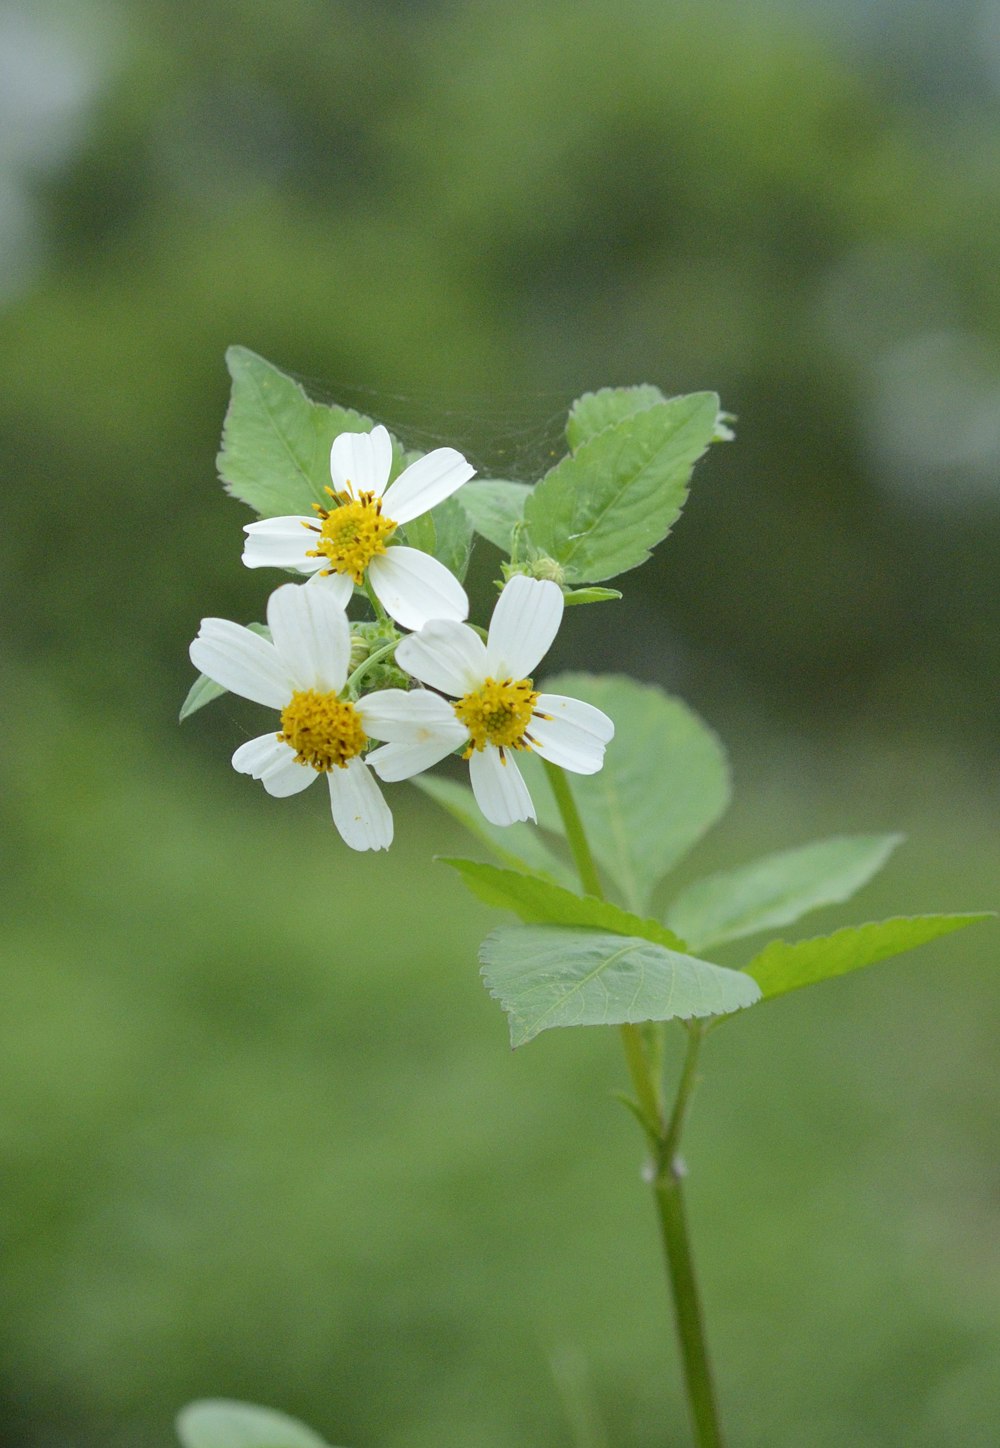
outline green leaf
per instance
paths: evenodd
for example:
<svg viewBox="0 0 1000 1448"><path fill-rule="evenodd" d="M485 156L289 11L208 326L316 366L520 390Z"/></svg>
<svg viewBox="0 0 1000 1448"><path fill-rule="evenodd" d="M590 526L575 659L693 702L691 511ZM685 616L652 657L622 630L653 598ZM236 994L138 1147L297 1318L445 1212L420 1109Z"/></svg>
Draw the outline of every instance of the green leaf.
<svg viewBox="0 0 1000 1448"><path fill-rule="evenodd" d="M760 984L765 999L873 964L912 949L935 938L991 917L992 912L958 914L941 914L911 917L898 917L839 930L830 935L788 944L783 941L772 942L744 968Z"/></svg>
<svg viewBox="0 0 1000 1448"><path fill-rule="evenodd" d="M566 430L567 441L572 452L605 428L642 410L667 400L659 388L647 383L636 386L621 388L605 388L585 394L576 400L571 407Z"/></svg>
<svg viewBox="0 0 1000 1448"><path fill-rule="evenodd" d="M536 874L541 873L555 880L569 881L573 878L569 869L548 849L536 828L526 823L518 823L505 827L493 826L483 817L470 788L448 779L427 774L412 778L412 783L448 812L478 839L505 865Z"/></svg>
<svg viewBox="0 0 1000 1448"><path fill-rule="evenodd" d="M747 975L702 961L641 938L554 926L521 925L496 930L484 941L479 954L486 986L508 1014L512 1047L520 1046L547 1028L576 1025L609 1025L726 1014L754 1003L760 996L756 986Z"/></svg>
<svg viewBox="0 0 1000 1448"><path fill-rule="evenodd" d="M568 674L544 680L544 691L577 697L600 708L614 720L615 732L600 773L585 777L567 773L567 780L582 817L591 849L600 865L621 890L627 907L638 914L646 913L654 886L724 812L731 793L725 754L717 738L687 706L653 685L639 683L626 677ZM540 825L560 833L562 824L537 757L524 753L517 758L529 781Z"/></svg>
<svg viewBox="0 0 1000 1448"><path fill-rule="evenodd" d="M298 383L246 348L234 346L227 349L226 360L232 379L232 393L224 424L221 450L217 459L218 472L229 493L253 507L263 517L310 514L312 502L329 501L323 489L330 484L329 456L333 439L342 432L370 432L374 424L371 419L352 410L321 405L310 400Z"/></svg>
<svg viewBox="0 0 1000 1448"><path fill-rule="evenodd" d="M531 485L501 480L472 480L462 487L457 496L472 526L476 531L506 554L511 552L513 528L523 520L525 503L532 490Z"/></svg>
<svg viewBox="0 0 1000 1448"><path fill-rule="evenodd" d="M581 589L564 592L564 605L569 606L619 600L624 596L619 590L600 587L590 587Z"/></svg>
<svg viewBox="0 0 1000 1448"><path fill-rule="evenodd" d="M461 581L465 578L470 558L473 530L460 501L461 489L459 493L448 498L439 504L427 515L433 522L435 530L435 540L433 555Z"/></svg>
<svg viewBox="0 0 1000 1448"><path fill-rule="evenodd" d="M190 688L179 713L179 722L182 722L210 702L228 692L225 688L203 674L199 674L195 682ZM265 624L252 623L247 626L249 630L265 638L270 639L270 630Z"/></svg>
<svg viewBox="0 0 1000 1448"><path fill-rule="evenodd" d="M656 544L667 536L684 503L692 467L711 441L718 412L718 397L712 393L698 393L649 406L602 429L554 467L535 487L525 504L526 535L532 548L562 564L567 583L603 581L643 564Z"/></svg>
<svg viewBox="0 0 1000 1448"><path fill-rule="evenodd" d="M837 837L767 856L738 868L702 879L689 886L669 907L666 921L694 948L699 950L794 922L810 910L846 901L881 868L903 837L896 835L870 836Z"/></svg>
<svg viewBox="0 0 1000 1448"><path fill-rule="evenodd" d="M489 905L513 911L526 923L588 927L646 939L680 952L686 952L686 944L657 920L640 918L596 897L580 895L546 879L461 858L441 857L443 861L457 870L472 893Z"/></svg>
<svg viewBox="0 0 1000 1448"><path fill-rule="evenodd" d="M185 1407L176 1418L176 1429L183 1448L329 1448L324 1439L300 1422L277 1411L231 1400L218 1399L196 1401Z"/></svg>

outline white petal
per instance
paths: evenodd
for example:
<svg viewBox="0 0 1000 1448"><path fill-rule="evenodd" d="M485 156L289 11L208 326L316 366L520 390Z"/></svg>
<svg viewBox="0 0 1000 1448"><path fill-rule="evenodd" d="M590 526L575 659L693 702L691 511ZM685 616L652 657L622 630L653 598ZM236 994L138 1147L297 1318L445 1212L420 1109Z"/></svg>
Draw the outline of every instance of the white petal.
<svg viewBox="0 0 1000 1448"><path fill-rule="evenodd" d="M543 720L536 715L531 721L527 731L537 753L554 764L578 774L594 774L600 770L604 761L605 743L590 733L577 728L565 719L558 718Z"/></svg>
<svg viewBox="0 0 1000 1448"><path fill-rule="evenodd" d="M345 768L334 768L328 775L333 820L346 844L357 850L388 849L393 837L393 823L391 813L374 778L364 762L358 757L350 760Z"/></svg>
<svg viewBox="0 0 1000 1448"><path fill-rule="evenodd" d="M436 694L420 689L408 692L400 689L388 689L371 693L360 700L357 707L365 732L369 737L389 742L420 739L430 729L443 737L445 731L454 738L454 748L467 737L467 731L458 720L450 703Z"/></svg>
<svg viewBox="0 0 1000 1448"><path fill-rule="evenodd" d="M334 492L347 492L356 497L363 492L370 492L379 498L384 491L392 465L392 443L386 427L379 425L369 433L342 432L332 443L330 465Z"/></svg>
<svg viewBox="0 0 1000 1448"><path fill-rule="evenodd" d="M354 585L350 575L333 572L325 574L317 572L312 575L307 582L307 587L323 589L341 608L346 609L354 593Z"/></svg>
<svg viewBox="0 0 1000 1448"><path fill-rule="evenodd" d="M487 647L488 672L493 678L518 680L530 676L553 642L561 622L564 605L561 589L552 581L531 579L523 575L515 575L505 586L495 607L490 626Z"/></svg>
<svg viewBox="0 0 1000 1448"><path fill-rule="evenodd" d="M202 620L200 631L189 650L192 663L204 674L233 693L259 703L281 709L288 703L294 688L289 672L280 659L272 643L240 625L225 619L207 618Z"/></svg>
<svg viewBox="0 0 1000 1448"><path fill-rule="evenodd" d="M386 553L372 559L368 567L368 577L377 597L391 617L405 628L419 629L432 619L465 620L469 611L468 598L460 583L443 564L422 551L402 546L393 546Z"/></svg>
<svg viewBox="0 0 1000 1448"><path fill-rule="evenodd" d="M384 495L383 514L400 524L404 524L428 511L453 493L474 475L476 471L457 450L450 448L439 448L427 454L406 468L387 489Z"/></svg>
<svg viewBox="0 0 1000 1448"><path fill-rule="evenodd" d="M302 791L312 783L317 773L309 766L296 763L294 750L272 733L252 739L238 748L231 759L234 768L262 781L268 793L276 797L286 797Z"/></svg>
<svg viewBox="0 0 1000 1448"><path fill-rule="evenodd" d="M555 719L564 720L578 729L606 744L614 737L615 729L614 723L604 712L585 702L568 696L543 693L538 696L536 711L550 715Z"/></svg>
<svg viewBox="0 0 1000 1448"><path fill-rule="evenodd" d="M449 620L436 620L425 625L419 632L402 640L396 650L395 661L409 673L434 689L459 697L479 687L487 675L485 646L473 629L465 624Z"/></svg>
<svg viewBox="0 0 1000 1448"><path fill-rule="evenodd" d="M496 825L508 825L518 821L536 818L530 795L513 757L513 751L506 750L502 759L498 748L488 745L481 751L474 751L470 758L470 780L477 803L486 819Z"/></svg>
<svg viewBox="0 0 1000 1448"><path fill-rule="evenodd" d="M286 583L269 596L267 618L275 648L298 690L314 689L323 692L339 692L346 680L351 647L349 625L343 608L327 589Z"/></svg>
<svg viewBox="0 0 1000 1448"><path fill-rule="evenodd" d="M408 779L432 766L453 753L457 746L453 736L426 731L423 738L388 743L366 755L366 761L383 781L394 782ZM463 744L467 735L463 730L458 744Z"/></svg>
<svg viewBox="0 0 1000 1448"><path fill-rule="evenodd" d="M325 558L307 558L306 553L315 546L317 525L315 518L288 516L262 520L245 526L243 530L247 536L242 557L243 563L249 568L266 567L294 568L302 572L313 572L325 565Z"/></svg>

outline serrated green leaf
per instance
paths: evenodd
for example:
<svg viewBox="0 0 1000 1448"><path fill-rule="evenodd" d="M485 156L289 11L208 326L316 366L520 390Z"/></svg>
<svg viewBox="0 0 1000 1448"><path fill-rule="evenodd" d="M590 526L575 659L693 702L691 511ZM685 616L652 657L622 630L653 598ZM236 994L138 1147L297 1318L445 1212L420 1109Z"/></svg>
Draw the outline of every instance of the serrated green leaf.
<svg viewBox="0 0 1000 1448"><path fill-rule="evenodd" d="M225 688L203 674L199 674L186 697L179 713L179 722L182 722L210 702L228 692ZM252 623L247 626L249 630L265 638L270 639L270 631L266 624Z"/></svg>
<svg viewBox="0 0 1000 1448"><path fill-rule="evenodd" d="M401 531L403 536L401 540L408 546L434 556L436 545L436 530L432 512L425 512L407 523Z"/></svg>
<svg viewBox="0 0 1000 1448"><path fill-rule="evenodd" d="M609 425L580 445L576 452L559 462L535 487L525 504L526 537L531 547L561 563L567 583L598 583L641 565L649 556L650 550L668 534L685 501L692 467L711 441L718 412L718 397L712 393L700 393L655 404Z"/></svg>
<svg viewBox="0 0 1000 1448"><path fill-rule="evenodd" d="M511 552L513 528L523 520L525 503L532 490L531 485L501 480L472 480L461 488L457 497L472 527L478 533L507 554Z"/></svg>
<svg viewBox="0 0 1000 1448"><path fill-rule="evenodd" d="M829 935L789 944L775 940L748 963L744 970L759 983L765 999L861 968L908 951L933 939L990 917L992 912L958 914L943 914L894 918L841 929Z"/></svg>
<svg viewBox="0 0 1000 1448"><path fill-rule="evenodd" d="M512 1046L519 1046L546 1029L562 1026L609 1025L726 1014L754 1003L760 996L755 983L745 974L701 961L642 938L555 926L520 925L496 930L484 941L479 954L486 986L508 1014Z"/></svg>
<svg viewBox="0 0 1000 1448"><path fill-rule="evenodd" d="M654 685L642 684L626 677L567 674L544 680L544 691L577 697L603 710L614 722L616 731L600 772L592 776L566 775L582 817L591 849L602 867L621 889L627 908L640 915L647 912L652 891L659 880L695 844L724 811L731 795L726 757L717 738L688 707ZM523 753L517 760L528 778L540 825L558 833L563 826L536 756Z"/></svg>
<svg viewBox="0 0 1000 1448"><path fill-rule="evenodd" d="M573 878L569 868L548 849L536 828L526 823L518 823L505 827L498 827L485 820L470 788L448 779L427 774L412 778L412 783L449 813L483 844L504 864L514 869L543 874L554 880L569 882Z"/></svg>
<svg viewBox="0 0 1000 1448"><path fill-rule="evenodd" d="M646 939L682 953L687 951L686 943L658 921L639 917L595 896L582 895L536 876L456 857L442 857L443 861L457 870L472 893L488 905L513 911L526 923L588 927Z"/></svg>
<svg viewBox="0 0 1000 1448"><path fill-rule="evenodd" d="M765 857L743 866L694 882L669 906L667 923L695 948L699 950L792 923L811 910L846 901L881 868L903 837L896 835L868 836L836 837Z"/></svg>
<svg viewBox="0 0 1000 1448"><path fill-rule="evenodd" d="M473 532L472 527L461 504L461 493L464 489L440 503L427 516L433 521L435 532L433 555L461 581L465 578L470 558Z"/></svg>
<svg viewBox="0 0 1000 1448"><path fill-rule="evenodd" d="M620 600L623 596L620 590L598 587L591 587L564 592L564 606L582 605L610 601Z"/></svg>
<svg viewBox="0 0 1000 1448"><path fill-rule="evenodd" d="M352 410L313 403L295 381L245 347L233 346L227 350L226 358L233 385L216 466L228 492L254 508L263 517L310 514L312 502L329 501L323 489L330 484L329 456L333 439L342 432L370 432L374 421Z"/></svg>
<svg viewBox="0 0 1000 1448"><path fill-rule="evenodd" d="M566 435L571 452L575 452L581 445L606 427L647 408L667 400L661 389L649 384L641 384L636 386L620 388L606 388L584 394L572 404L567 422Z"/></svg>
<svg viewBox="0 0 1000 1448"><path fill-rule="evenodd" d="M192 1402L179 1413L176 1420L177 1433L183 1448L329 1448L324 1439L301 1422L277 1411L232 1400L217 1399Z"/></svg>

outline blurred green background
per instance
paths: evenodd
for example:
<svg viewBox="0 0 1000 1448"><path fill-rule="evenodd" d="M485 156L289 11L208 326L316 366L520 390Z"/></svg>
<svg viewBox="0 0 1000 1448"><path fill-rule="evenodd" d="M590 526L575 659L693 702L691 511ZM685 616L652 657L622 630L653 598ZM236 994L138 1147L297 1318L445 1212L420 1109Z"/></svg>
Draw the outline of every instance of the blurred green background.
<svg viewBox="0 0 1000 1448"><path fill-rule="evenodd" d="M0 12L0 395L9 707L0 852L7 892L0 1041L0 1442L7 1448L169 1445L171 1413L195 1395L234 1395L285 1407L352 1448L654 1448L688 1441L638 1137L609 1093L624 1083L612 1032L558 1032L511 1056L502 1015L478 983L474 949L491 920L429 856L462 845L454 829L402 786L393 797L398 839L388 857L359 858L343 848L315 795L276 803L228 768L229 753L260 715L228 699L179 730L175 712L191 678L185 649L203 613L255 619L269 582L238 565L243 510L213 480L230 341L254 347L326 398L363 407L415 446L458 445L488 474L534 480L559 452L566 405L586 387L650 380L671 393L710 386L739 417L737 444L711 450L678 531L612 607L573 611L551 665L627 670L683 694L722 733L734 755L738 804L681 878L827 832L904 828L911 841L856 907L815 921L996 905L1000 494L1000 5L992 3L536 3L13 2ZM753 1012L714 1037L690 1135L691 1208L723 1403L733 1448L983 1448L996 1444L1000 1290L996 927L982 927L913 957ZM483 544L472 583L484 611L497 557Z"/></svg>

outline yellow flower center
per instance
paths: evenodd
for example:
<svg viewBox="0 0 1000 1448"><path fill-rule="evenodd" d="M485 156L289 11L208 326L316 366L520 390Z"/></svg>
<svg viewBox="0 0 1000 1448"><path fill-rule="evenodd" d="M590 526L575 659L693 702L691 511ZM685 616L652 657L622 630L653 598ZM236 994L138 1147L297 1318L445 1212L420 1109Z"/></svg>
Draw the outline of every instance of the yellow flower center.
<svg viewBox="0 0 1000 1448"><path fill-rule="evenodd" d="M487 677L481 687L452 703L455 712L470 734L470 745L465 757L491 744L499 748L530 749L533 742L527 732L539 695L534 691L530 680L514 681L509 679L498 681Z"/></svg>
<svg viewBox="0 0 1000 1448"><path fill-rule="evenodd" d="M308 690L295 692L282 712L280 739L294 749L296 763L311 765L317 772L330 772L333 767L343 768L364 749L367 739L358 712L352 703L340 700L335 693L324 693Z"/></svg>
<svg viewBox="0 0 1000 1448"><path fill-rule="evenodd" d="M347 492L337 494L326 488L336 505L328 511L317 505L313 505L319 517L319 525L305 525L318 534L316 547L307 553L308 557L325 557L330 565L321 572L348 574L357 586L363 583L366 570L373 558L386 552L386 544L397 528L397 523L383 515L381 499L369 492L360 494L356 500Z"/></svg>

